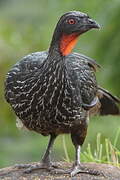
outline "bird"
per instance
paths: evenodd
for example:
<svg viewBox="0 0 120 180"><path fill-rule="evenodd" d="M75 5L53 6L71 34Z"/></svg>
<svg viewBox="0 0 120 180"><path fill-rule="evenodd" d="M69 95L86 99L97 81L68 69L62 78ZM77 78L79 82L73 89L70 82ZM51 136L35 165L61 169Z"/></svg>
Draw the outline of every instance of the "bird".
<svg viewBox="0 0 120 180"><path fill-rule="evenodd" d="M55 28L51 42L48 50L29 54L23 58L12 67L6 75L5 86L5 96L6 100L11 106L22 125L29 130L34 131L44 136L50 136L49 142L45 153L41 161L37 166L26 164L26 168L25 172L29 173L33 170L39 168L44 168L48 170L55 169L55 164L52 162L50 157L52 148L56 137L61 134L70 134L72 142L75 148L75 162L74 162L70 172L71 176L74 176L78 173L82 172L82 166L80 160L80 152L86 136L88 127L89 117L96 114L103 115L111 114L118 115L120 114L120 110L118 106L120 99L113 95L108 91L100 87L97 82L95 72L101 67L96 61L82 54L72 52L80 36L84 33L92 29L99 29L100 25L87 14L79 11L69 11L61 16Z"/></svg>

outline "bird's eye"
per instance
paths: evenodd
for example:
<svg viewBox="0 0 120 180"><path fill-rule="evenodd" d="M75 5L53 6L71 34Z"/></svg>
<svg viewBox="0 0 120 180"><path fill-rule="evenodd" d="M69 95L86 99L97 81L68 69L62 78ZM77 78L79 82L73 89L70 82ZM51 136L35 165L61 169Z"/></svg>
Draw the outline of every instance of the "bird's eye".
<svg viewBox="0 0 120 180"><path fill-rule="evenodd" d="M71 25L76 23L76 20L72 18L70 19L68 19L67 22L68 24L72 24Z"/></svg>

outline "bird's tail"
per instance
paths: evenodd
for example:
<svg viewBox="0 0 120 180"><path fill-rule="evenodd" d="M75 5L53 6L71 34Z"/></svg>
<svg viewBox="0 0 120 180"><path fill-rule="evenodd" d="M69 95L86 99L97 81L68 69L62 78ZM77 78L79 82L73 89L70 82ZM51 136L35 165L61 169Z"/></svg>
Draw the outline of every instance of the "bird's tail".
<svg viewBox="0 0 120 180"><path fill-rule="evenodd" d="M99 91L98 89L99 95L99 99L101 106L99 110L101 116L102 115L120 115L120 106L119 108L120 103L120 99L113 95L111 93L104 89L100 87L99 86Z"/></svg>

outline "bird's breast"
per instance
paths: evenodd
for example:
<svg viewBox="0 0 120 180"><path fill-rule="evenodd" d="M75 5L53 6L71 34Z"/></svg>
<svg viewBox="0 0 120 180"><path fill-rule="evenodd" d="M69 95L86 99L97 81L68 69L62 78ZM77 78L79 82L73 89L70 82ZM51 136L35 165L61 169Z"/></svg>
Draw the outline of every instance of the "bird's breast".
<svg viewBox="0 0 120 180"><path fill-rule="evenodd" d="M30 72L26 74L22 72L19 76L15 73L11 74L12 78L12 84L10 90L9 100L16 114L22 121L25 126L29 129L35 130L39 132L47 131L51 125L54 129L60 129L61 126L64 130L68 128L72 125L75 120L79 122L82 116L80 100L75 87L69 78L66 69L64 65L62 66L58 63L54 64L56 65L47 66L43 69L34 73Z"/></svg>

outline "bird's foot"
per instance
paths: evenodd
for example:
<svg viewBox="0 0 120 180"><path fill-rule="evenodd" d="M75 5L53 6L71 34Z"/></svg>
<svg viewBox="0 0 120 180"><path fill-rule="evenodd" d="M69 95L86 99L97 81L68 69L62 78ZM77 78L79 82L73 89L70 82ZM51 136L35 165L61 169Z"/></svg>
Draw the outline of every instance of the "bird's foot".
<svg viewBox="0 0 120 180"><path fill-rule="evenodd" d="M19 169L24 169L23 172L26 173L30 173L34 170L41 169L45 169L52 172L52 169L54 172L54 169L57 169L59 164L57 163L52 163L50 162L46 163L42 162L42 163L28 164L17 164L13 167Z"/></svg>
<svg viewBox="0 0 120 180"><path fill-rule="evenodd" d="M15 163L14 168L20 169L29 168L31 164L16 164Z"/></svg>
<svg viewBox="0 0 120 180"><path fill-rule="evenodd" d="M56 168L58 169L55 168L53 169L51 169L50 172L52 174L70 174L71 170L72 169L65 169L67 170L60 168Z"/></svg>
<svg viewBox="0 0 120 180"><path fill-rule="evenodd" d="M72 168L71 175L72 177L78 174L79 173L84 173L93 175L97 176L102 175L103 177L103 173L99 171L94 169L90 169L81 165L82 164L77 164L79 165L74 165L73 170Z"/></svg>

